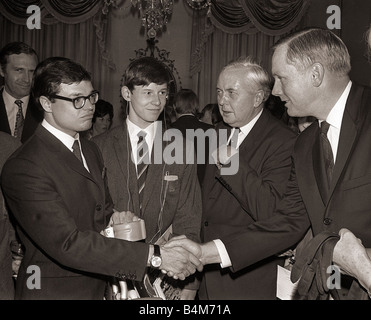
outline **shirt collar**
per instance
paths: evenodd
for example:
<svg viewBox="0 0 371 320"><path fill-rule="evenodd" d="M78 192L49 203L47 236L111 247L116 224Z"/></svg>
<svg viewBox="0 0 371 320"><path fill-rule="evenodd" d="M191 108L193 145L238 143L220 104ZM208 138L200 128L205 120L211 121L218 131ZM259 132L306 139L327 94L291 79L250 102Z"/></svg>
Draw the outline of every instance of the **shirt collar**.
<svg viewBox="0 0 371 320"><path fill-rule="evenodd" d="M14 106L15 100L21 100L23 103L22 107L23 109L27 107L29 100L30 96L29 95L21 98L22 99L17 99L15 98L7 92L5 86L4 87L3 94L3 98L5 105L5 106L12 107Z"/></svg>
<svg viewBox="0 0 371 320"><path fill-rule="evenodd" d="M143 129L139 127L127 118L126 120L128 131L130 138L132 141L136 141L139 139L137 135L141 131L143 131L147 133L146 138L147 144L152 145L157 127L159 121L156 121L150 124L150 125Z"/></svg>
<svg viewBox="0 0 371 320"><path fill-rule="evenodd" d="M240 130L244 135L244 137L246 137L252 129L255 124L261 115L263 111L263 108L249 123L241 127L240 126Z"/></svg>
<svg viewBox="0 0 371 320"><path fill-rule="evenodd" d="M79 133L77 133L75 137L73 137L67 134L56 128L49 123L44 119L41 125L52 134L59 140L69 149L72 151L73 151L72 147L75 140L75 139L79 140Z"/></svg>
<svg viewBox="0 0 371 320"><path fill-rule="evenodd" d="M330 124L332 126L338 129L342 128L341 127L342 119L344 112L346 103L351 89L352 83L353 82L349 81L348 84L340 97L334 106L331 110L326 119L326 122Z"/></svg>

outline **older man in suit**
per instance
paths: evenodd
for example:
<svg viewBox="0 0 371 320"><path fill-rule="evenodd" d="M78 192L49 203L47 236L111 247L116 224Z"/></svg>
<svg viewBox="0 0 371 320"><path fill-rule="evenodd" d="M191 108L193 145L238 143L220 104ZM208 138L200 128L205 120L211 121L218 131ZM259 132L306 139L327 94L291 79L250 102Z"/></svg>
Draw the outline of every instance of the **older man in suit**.
<svg viewBox="0 0 371 320"><path fill-rule="evenodd" d="M123 125L112 129L108 132L92 139L101 150L107 171L108 185L116 210L131 211L144 220L147 234L146 242L153 243L171 226L174 236L183 234L196 241L200 240L201 212L201 194L197 176L197 168L195 163L187 164L185 158L181 157L180 162L172 162L166 149L171 147L169 140L172 137L166 137L167 131L166 123L157 120L165 106L168 94L169 76L168 71L162 63L151 57L142 57L131 62L124 74L121 92L122 96L128 105L128 116ZM197 286L197 281L187 284L180 297L187 300L195 297ZM186 145L181 135L174 134L180 150L186 156ZM179 288L183 288L184 284L179 284ZM141 161L146 157L147 161ZM144 139L140 140L143 135Z"/></svg>
<svg viewBox="0 0 371 320"><path fill-rule="evenodd" d="M9 217L1 190L0 191L0 236L1 234L0 243L0 300L10 300L14 299L14 283L12 277L12 254L10 248L11 241L16 240L15 236L15 232ZM0 173L5 162L8 158L21 144L19 140L3 132L0 132Z"/></svg>
<svg viewBox="0 0 371 320"><path fill-rule="evenodd" d="M0 74L4 79L4 86L0 91L0 130L18 138L21 142L25 142L34 132L37 126L42 121L42 113L37 107L34 100L30 95L32 76L38 62L38 57L34 49L22 42L11 42L2 48L0 52Z"/></svg>
<svg viewBox="0 0 371 320"><path fill-rule="evenodd" d="M218 133L224 130L229 132L227 144L238 151L239 164L246 165L246 176L238 171L233 175L234 183L232 188L227 181L228 175L223 175L222 168L211 164L207 168L203 188L203 214L202 225L203 241L209 241L220 237L231 236L245 229L255 221L264 219L272 215L278 202L282 197L289 177L293 147L296 136L288 127L271 115L269 111L264 108L264 104L270 94L271 86L271 79L267 72L250 57L238 59L224 67L219 76L217 86L217 95L220 111L225 122L217 126ZM273 257L261 263L241 270L235 274L216 265L206 267L199 294L201 299L276 299L276 274L277 264L283 264L283 258ZM222 267L227 267L232 264L226 260Z"/></svg>
<svg viewBox="0 0 371 320"><path fill-rule="evenodd" d="M19 226L20 237L25 247L25 253L18 275L16 290L16 299L103 299L107 276L123 279L141 280L148 267L179 270L183 277L197 271L191 261L200 268L199 261L185 250L162 250L158 247L143 243L136 243L104 237L101 233L107 226L123 220L125 212L113 212L113 207L105 180L105 171L100 153L95 144L80 137L78 133L89 129L94 112L94 106L100 95L93 87L89 73L80 65L66 58L55 57L47 59L40 63L35 71L33 83L33 93L44 110L44 120L31 139L14 153L4 166L2 176L2 186L6 200Z"/></svg>
<svg viewBox="0 0 371 320"><path fill-rule="evenodd" d="M283 39L275 46L272 61L272 71L276 81L272 92L285 102L290 116L315 116L318 120L300 134L295 145L290 179L283 200L279 205L276 214L268 220L257 222L241 232L222 239L232 263L235 272L271 255L290 247L299 240L311 225L314 237L324 231L337 233L343 228L350 230L369 249L371 245L371 200L369 196L371 189L371 151L370 147L371 127L371 89L354 84L349 78L350 58L347 48L340 38L328 30L314 28L299 31ZM220 254L212 241L200 247L187 241L183 241L183 245L188 245L201 255L204 263L220 262ZM359 283L348 279L342 283L342 290L333 292L333 297L341 299L349 299L347 288L356 289ZM367 296L366 289L358 288L359 296ZM227 179L232 189L234 184ZM347 255L346 251L337 254ZM179 240L172 245L181 244ZM246 247L242 254L241 247Z"/></svg>

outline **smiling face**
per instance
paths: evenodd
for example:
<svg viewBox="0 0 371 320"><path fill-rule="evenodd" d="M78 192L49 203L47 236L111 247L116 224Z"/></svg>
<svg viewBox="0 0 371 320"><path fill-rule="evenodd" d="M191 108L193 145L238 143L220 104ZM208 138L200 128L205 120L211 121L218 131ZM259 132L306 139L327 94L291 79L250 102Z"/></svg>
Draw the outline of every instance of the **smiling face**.
<svg viewBox="0 0 371 320"><path fill-rule="evenodd" d="M288 115L296 117L300 117L312 115L311 109L311 105L317 95L313 95L313 86L311 80L310 82L311 77L309 68L303 70L299 70L293 65L287 63L286 54L286 46L282 46L277 48L272 57L272 71L275 81L272 94L279 97L286 104Z"/></svg>
<svg viewBox="0 0 371 320"><path fill-rule="evenodd" d="M95 106L87 99L83 108L79 109L75 109L72 102L55 98L53 102L44 96L40 97L40 102L44 110L44 118L52 125L56 128L73 137L79 132L87 130L92 126L92 119L94 114ZM90 95L94 90L91 81L82 81L78 83L67 84L61 83L58 95L72 99L77 97Z"/></svg>
<svg viewBox="0 0 371 320"><path fill-rule="evenodd" d="M4 77L5 89L10 95L17 99L20 99L28 95L29 95L31 87L33 73L37 65L37 59L36 55L31 55L22 53L20 54L12 54L7 57L7 63L4 70L0 70L0 74Z"/></svg>
<svg viewBox="0 0 371 320"><path fill-rule="evenodd" d="M127 86L122 87L122 95L125 100L129 102L129 114L128 119L141 128L145 128L158 119L166 104L168 92L167 84L159 84L151 83L147 86L134 86L134 88L131 92Z"/></svg>
<svg viewBox="0 0 371 320"><path fill-rule="evenodd" d="M258 93L256 88L247 80L246 69L239 69L232 67L223 70L219 76L217 86L217 98L220 112L223 118L223 121L233 127L242 127L248 123L262 110L260 105L262 101L257 97Z"/></svg>

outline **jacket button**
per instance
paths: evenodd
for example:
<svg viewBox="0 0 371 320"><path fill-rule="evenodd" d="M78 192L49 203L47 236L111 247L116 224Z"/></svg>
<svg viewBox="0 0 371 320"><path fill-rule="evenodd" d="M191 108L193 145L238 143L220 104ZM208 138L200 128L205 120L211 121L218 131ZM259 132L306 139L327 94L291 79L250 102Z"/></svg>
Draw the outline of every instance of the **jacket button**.
<svg viewBox="0 0 371 320"><path fill-rule="evenodd" d="M330 225L332 221L333 220L329 218L325 218L323 221L324 224L326 225Z"/></svg>
<svg viewBox="0 0 371 320"><path fill-rule="evenodd" d="M204 224L204 226L208 226L208 221L205 221Z"/></svg>
<svg viewBox="0 0 371 320"><path fill-rule="evenodd" d="M96 211L100 211L102 209L102 205L98 204L97 206L96 204Z"/></svg>

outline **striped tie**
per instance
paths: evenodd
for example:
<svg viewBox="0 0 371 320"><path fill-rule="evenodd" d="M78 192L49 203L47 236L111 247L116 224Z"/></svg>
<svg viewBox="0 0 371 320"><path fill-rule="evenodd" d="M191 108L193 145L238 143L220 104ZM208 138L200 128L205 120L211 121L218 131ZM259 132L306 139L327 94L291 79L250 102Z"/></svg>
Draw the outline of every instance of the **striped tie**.
<svg viewBox="0 0 371 320"><path fill-rule="evenodd" d="M22 108L23 101L21 100L16 100L15 103L18 107L18 111L16 115L16 120L14 133L14 137L21 139L24 123L24 118Z"/></svg>
<svg viewBox="0 0 371 320"><path fill-rule="evenodd" d="M145 138L146 134L143 130L138 133L138 138L139 138L137 146L137 175L139 191L140 210L140 214L142 214L142 202L144 190L147 171L148 166L149 162L149 152L148 145L146 142Z"/></svg>

